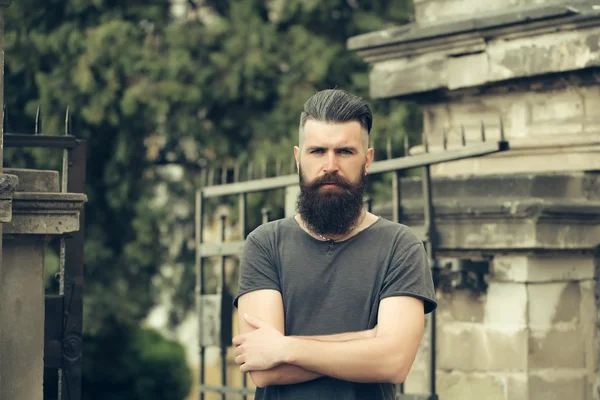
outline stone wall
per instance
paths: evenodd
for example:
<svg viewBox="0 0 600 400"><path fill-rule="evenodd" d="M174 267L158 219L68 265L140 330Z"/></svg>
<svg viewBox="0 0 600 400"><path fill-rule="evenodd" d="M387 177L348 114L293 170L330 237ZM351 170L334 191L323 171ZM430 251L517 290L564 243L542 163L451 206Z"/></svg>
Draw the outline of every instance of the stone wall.
<svg viewBox="0 0 600 400"><path fill-rule="evenodd" d="M475 294L466 290L458 290L448 293L439 293L437 357L438 357L437 382L440 399L484 399L488 400L539 399L592 399L594 390L596 354L589 350L595 347L595 315L597 311L595 296L595 258L593 254L544 253L540 254L498 254L493 259L487 292L483 294ZM427 393L428 347L426 338L406 384L406 391L412 393Z"/></svg>

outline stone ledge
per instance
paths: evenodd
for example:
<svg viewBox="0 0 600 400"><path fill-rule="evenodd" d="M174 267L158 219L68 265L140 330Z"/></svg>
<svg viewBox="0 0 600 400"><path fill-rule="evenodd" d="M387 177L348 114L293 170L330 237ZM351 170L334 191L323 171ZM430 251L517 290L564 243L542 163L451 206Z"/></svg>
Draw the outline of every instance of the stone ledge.
<svg viewBox="0 0 600 400"><path fill-rule="evenodd" d="M18 184L19 180L17 176L8 174L4 174L0 173L0 223L6 223L11 221L12 217L12 198Z"/></svg>
<svg viewBox="0 0 600 400"><path fill-rule="evenodd" d="M23 192L19 193L15 193L13 203L13 217L11 222L4 225L3 233L6 235L17 234L27 234L58 235L79 230L79 218L80 212L87 198L84 194L66 193L40 193Z"/></svg>

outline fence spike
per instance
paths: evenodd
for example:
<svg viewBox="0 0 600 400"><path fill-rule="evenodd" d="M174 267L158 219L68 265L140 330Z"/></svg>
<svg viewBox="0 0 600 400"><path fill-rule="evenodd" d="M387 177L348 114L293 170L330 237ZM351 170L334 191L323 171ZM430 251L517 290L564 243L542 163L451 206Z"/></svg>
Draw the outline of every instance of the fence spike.
<svg viewBox="0 0 600 400"><path fill-rule="evenodd" d="M254 174L253 167L253 163L250 161L248 161L247 175L247 179L248 181L253 179L253 172Z"/></svg>
<svg viewBox="0 0 600 400"><path fill-rule="evenodd" d="M499 120L500 126L500 139L501 141L505 141L505 137L504 126L502 117L501 115Z"/></svg>
<svg viewBox="0 0 600 400"><path fill-rule="evenodd" d="M215 169L212 167L208 169L207 184L206 186L212 186L214 183Z"/></svg>
<svg viewBox="0 0 600 400"><path fill-rule="evenodd" d="M70 106L67 106L65 117L65 135L68 136L72 135L72 122L71 117Z"/></svg>
<svg viewBox="0 0 600 400"><path fill-rule="evenodd" d="M296 173L296 161L294 156L292 156L290 160L290 174L292 174Z"/></svg>
<svg viewBox="0 0 600 400"><path fill-rule="evenodd" d="M404 137L404 156L409 156L409 139L407 134L405 134Z"/></svg>
<svg viewBox="0 0 600 400"><path fill-rule="evenodd" d="M221 171L221 184L227 184L227 181L228 167L224 164Z"/></svg>
<svg viewBox="0 0 600 400"><path fill-rule="evenodd" d="M444 126L442 129L442 132L443 150L447 150L447 145L448 141L447 132Z"/></svg>
<svg viewBox="0 0 600 400"><path fill-rule="evenodd" d="M268 174L268 163L267 158L265 158L262 163L262 178L267 178Z"/></svg>
<svg viewBox="0 0 600 400"><path fill-rule="evenodd" d="M462 146L466 146L466 137L464 125L461 124L461 140Z"/></svg>
<svg viewBox="0 0 600 400"><path fill-rule="evenodd" d="M283 165L281 158L278 157L276 160L275 171L275 176L281 176L282 172L282 163Z"/></svg>
<svg viewBox="0 0 600 400"><path fill-rule="evenodd" d="M393 158L392 147L392 140L391 135L388 135L386 139L386 150L388 160Z"/></svg>
<svg viewBox="0 0 600 400"><path fill-rule="evenodd" d="M426 132L424 131L422 135L422 140L424 148L425 153L428 153L429 151L429 147L428 136Z"/></svg>
<svg viewBox="0 0 600 400"><path fill-rule="evenodd" d="M240 162L238 161L234 164L234 168L233 181L236 182L236 183L240 181Z"/></svg>
<svg viewBox="0 0 600 400"><path fill-rule="evenodd" d="M485 125L482 119L481 124L481 136L482 142L486 142Z"/></svg>
<svg viewBox="0 0 600 400"><path fill-rule="evenodd" d="M35 128L34 134L36 135L40 135L42 132L42 124L41 111L41 107L42 106L38 105L36 113Z"/></svg>

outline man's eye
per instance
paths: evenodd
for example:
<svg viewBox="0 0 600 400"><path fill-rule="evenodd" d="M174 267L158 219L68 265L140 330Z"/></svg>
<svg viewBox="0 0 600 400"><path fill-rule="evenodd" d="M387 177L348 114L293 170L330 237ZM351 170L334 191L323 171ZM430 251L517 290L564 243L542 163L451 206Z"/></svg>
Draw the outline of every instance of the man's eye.
<svg viewBox="0 0 600 400"><path fill-rule="evenodd" d="M324 152L324 150L322 149L314 149L316 150L312 150L311 153L314 154L320 154Z"/></svg>
<svg viewBox="0 0 600 400"><path fill-rule="evenodd" d="M340 149L340 153L345 154L352 154L352 152L351 151L346 149L342 149L341 151Z"/></svg>

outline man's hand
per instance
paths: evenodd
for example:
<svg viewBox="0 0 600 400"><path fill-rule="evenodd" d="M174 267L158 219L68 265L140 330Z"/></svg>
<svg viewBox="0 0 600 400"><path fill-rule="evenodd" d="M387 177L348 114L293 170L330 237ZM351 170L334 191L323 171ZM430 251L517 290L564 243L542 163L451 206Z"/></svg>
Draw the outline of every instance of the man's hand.
<svg viewBox="0 0 600 400"><path fill-rule="evenodd" d="M247 323L257 329L251 332L239 335L233 338L233 345L236 346L235 354L236 356L235 361L240 367L241 372L257 371L270 369L284 362L286 339L284 335L276 329L265 322L255 317L245 314L244 318Z"/></svg>

